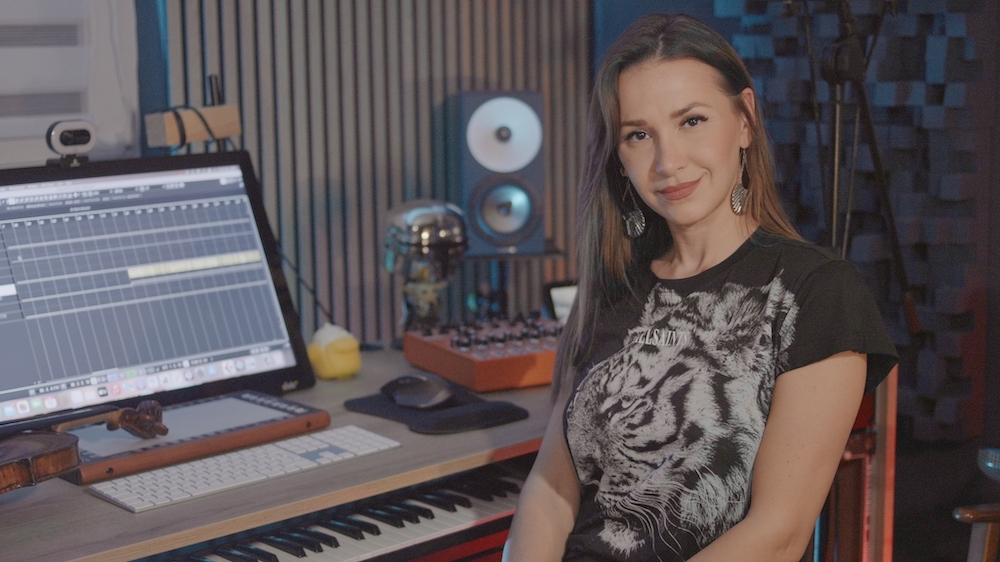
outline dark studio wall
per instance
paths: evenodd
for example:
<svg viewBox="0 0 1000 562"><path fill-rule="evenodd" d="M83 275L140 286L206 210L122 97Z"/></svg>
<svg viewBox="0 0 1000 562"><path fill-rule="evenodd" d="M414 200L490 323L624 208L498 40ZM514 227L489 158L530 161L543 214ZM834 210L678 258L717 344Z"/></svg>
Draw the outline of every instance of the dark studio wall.
<svg viewBox="0 0 1000 562"><path fill-rule="evenodd" d="M738 22L730 18L716 17L715 2L690 0L676 1L652 0L630 0L623 2L616 2L612 0L594 0L594 24L593 37L594 69L598 67L604 54L616 38L635 20L645 14L668 11L686 13L707 23L724 36L729 37L738 30Z"/></svg>

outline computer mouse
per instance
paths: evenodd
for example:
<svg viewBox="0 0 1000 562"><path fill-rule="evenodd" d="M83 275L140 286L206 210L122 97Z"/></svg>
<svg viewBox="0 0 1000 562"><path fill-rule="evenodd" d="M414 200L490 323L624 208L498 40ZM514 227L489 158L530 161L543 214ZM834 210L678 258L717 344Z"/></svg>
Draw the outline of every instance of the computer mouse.
<svg viewBox="0 0 1000 562"><path fill-rule="evenodd" d="M394 379L382 386L381 391L395 402L399 406L418 409L428 409L441 405L451 397L452 393L446 380L434 374L423 372L413 372Z"/></svg>

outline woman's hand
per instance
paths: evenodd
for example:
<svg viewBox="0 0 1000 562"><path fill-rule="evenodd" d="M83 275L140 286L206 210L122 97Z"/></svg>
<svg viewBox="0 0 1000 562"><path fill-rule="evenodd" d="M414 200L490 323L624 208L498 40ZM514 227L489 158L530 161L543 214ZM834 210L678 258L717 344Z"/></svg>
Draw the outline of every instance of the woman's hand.
<svg viewBox="0 0 1000 562"><path fill-rule="evenodd" d="M563 430L563 414L569 392L567 387L556 402L552 413L536 460L522 488L519 503L514 515L508 539L504 549L503 560L509 562L554 561L562 558L566 540L573 526L579 506L580 492L579 483L566 442Z"/></svg>

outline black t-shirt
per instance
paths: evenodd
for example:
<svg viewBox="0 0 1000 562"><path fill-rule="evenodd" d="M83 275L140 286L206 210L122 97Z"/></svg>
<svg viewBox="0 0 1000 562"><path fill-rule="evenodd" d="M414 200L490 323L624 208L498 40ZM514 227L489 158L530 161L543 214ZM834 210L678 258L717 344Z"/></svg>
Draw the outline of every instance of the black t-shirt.
<svg viewBox="0 0 1000 562"><path fill-rule="evenodd" d="M847 350L868 354L867 390L873 390L897 362L896 351L868 288L853 265L816 246L758 231L729 258L694 277L678 280L659 280L651 272L636 281L636 293L599 311L593 361L579 376L564 415L565 435L582 488L580 511L568 540L564 560L642 560L685 561L746 516L749 505L752 468L767 419L776 376Z"/></svg>

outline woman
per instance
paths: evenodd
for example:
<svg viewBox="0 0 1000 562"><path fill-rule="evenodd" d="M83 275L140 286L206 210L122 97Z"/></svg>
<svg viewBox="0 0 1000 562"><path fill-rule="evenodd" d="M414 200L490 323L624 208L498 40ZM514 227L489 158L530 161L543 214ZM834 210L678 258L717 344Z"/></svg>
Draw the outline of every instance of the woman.
<svg viewBox="0 0 1000 562"><path fill-rule="evenodd" d="M774 185L771 155L757 98L748 71L730 45L714 31L688 16L659 14L637 20L610 49L598 73L590 111L587 161L580 192L578 295L558 354L554 391L557 402L534 467L526 481L505 552L506 560L616 560L767 561L800 560L825 500L864 393L880 382L898 359L873 300L853 266L800 239L782 211Z"/></svg>

